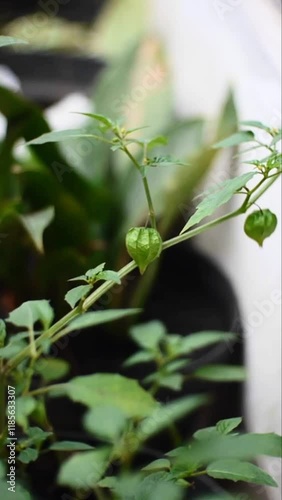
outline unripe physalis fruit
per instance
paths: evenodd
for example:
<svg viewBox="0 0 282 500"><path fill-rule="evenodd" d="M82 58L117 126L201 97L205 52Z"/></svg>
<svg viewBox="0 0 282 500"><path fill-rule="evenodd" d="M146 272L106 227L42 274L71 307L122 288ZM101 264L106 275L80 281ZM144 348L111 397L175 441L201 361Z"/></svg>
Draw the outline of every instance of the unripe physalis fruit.
<svg viewBox="0 0 282 500"><path fill-rule="evenodd" d="M262 246L265 239L273 234L277 226L277 219L276 215L267 209L259 210L254 212L248 216L245 222L244 229L246 234L251 238L258 242L259 245Z"/></svg>
<svg viewBox="0 0 282 500"><path fill-rule="evenodd" d="M154 261L160 255L162 248L162 240L160 235L157 230L151 228L139 227L130 229L126 236L126 244L127 250L129 254L138 266L141 274L143 274L150 263Z"/></svg>

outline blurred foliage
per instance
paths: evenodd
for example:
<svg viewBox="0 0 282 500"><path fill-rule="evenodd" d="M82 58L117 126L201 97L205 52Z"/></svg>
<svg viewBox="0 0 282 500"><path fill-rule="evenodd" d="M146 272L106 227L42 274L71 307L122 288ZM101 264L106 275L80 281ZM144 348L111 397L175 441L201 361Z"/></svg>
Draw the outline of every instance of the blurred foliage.
<svg viewBox="0 0 282 500"><path fill-rule="evenodd" d="M56 50L74 53L110 57L122 54L127 47L135 43L146 32L147 22L147 0L122 0L109 0L104 2L104 7L96 18L88 23L72 22L47 13L40 8L33 14L21 17L7 24L1 32L6 35L24 38L29 42L29 46L24 50Z"/></svg>
<svg viewBox="0 0 282 500"><path fill-rule="evenodd" d="M28 297L37 298L44 296L51 297L59 314L65 309L62 299L66 291L66 281L70 276L80 274L104 260L113 270L127 259L124 244L124 233L129 228L147 220L146 200L140 187L138 175L118 151L111 151L107 144L86 140L72 140L61 145L49 144L43 146L17 147L19 139L28 141L50 130L41 110L22 96L2 87L0 91L0 111L8 120L6 136L0 147L0 236L0 272L1 302L4 313ZM188 164L163 167L161 179L155 175L155 169L151 169L150 183L163 236L168 233L176 219L181 216L181 206L190 200L196 187L210 168L217 153L209 145L237 130L237 119L232 96L229 97L217 124L209 128L201 117L179 120L174 112L169 68L161 45L156 39L144 37L128 49L128 40L135 41L144 30L144 5L135 11L128 10L126 16L120 10L126 9L126 3L112 1L96 21L94 33L100 33L101 53L109 55L108 47L118 47L111 52L112 60L102 72L93 92L93 110L116 119L122 119L126 127L131 128L152 123L153 127L140 130L142 138L154 135L165 135L169 140L166 152L170 156L185 158ZM26 231L25 218L51 207L55 209L54 218L43 234L44 253L38 251L32 238L32 231ZM117 36L120 16L127 19L126 35ZM73 38L89 50L93 48L78 35ZM140 21L135 33L131 28L136 22L128 22L131 17ZM91 120L85 119L85 131L93 128ZM20 35L21 31L10 27L10 34ZM62 23L64 21L53 20L53 25ZM66 44L71 47L67 37Z"/></svg>

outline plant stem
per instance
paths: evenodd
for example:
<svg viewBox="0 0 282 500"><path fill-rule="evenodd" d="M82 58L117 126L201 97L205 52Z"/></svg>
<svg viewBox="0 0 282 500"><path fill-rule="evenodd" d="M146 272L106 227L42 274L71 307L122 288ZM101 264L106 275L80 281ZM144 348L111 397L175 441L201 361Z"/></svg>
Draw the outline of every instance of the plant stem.
<svg viewBox="0 0 282 500"><path fill-rule="evenodd" d="M39 337L35 341L35 346L38 347L41 345L42 341L50 339L54 335L63 328L73 319L77 316L81 314L80 307L77 307L71 311L53 325L47 330ZM30 345L29 345L13 358L8 362L5 368L5 372L8 372L23 361L25 358L29 357L31 353L31 349Z"/></svg>
<svg viewBox="0 0 282 500"><path fill-rule="evenodd" d="M142 179L145 192L149 209L149 212L151 225L153 229L157 229L157 227L155 213L152 200L150 191L148 181L146 176L142 176Z"/></svg>
<svg viewBox="0 0 282 500"><path fill-rule="evenodd" d="M207 230L235 217L246 212L276 180L279 176L276 176L268 180L266 179L265 184L250 200L246 207L244 202L240 208L214 220L186 232L168 240L163 245L163 251L200 234ZM77 316L85 312L103 295L112 288L116 283L109 281L104 283L88 297L84 301L82 306L78 306L57 322L39 337L35 341L36 347L40 345L44 339L50 339L59 332L73 319ZM13 358L10 359L5 368L6 373L10 371L28 357L30 356L30 345ZM137 266L135 262L131 261L118 272L121 279L134 270ZM261 182L252 190L253 194L261 184Z"/></svg>
<svg viewBox="0 0 282 500"><path fill-rule="evenodd" d="M34 390L27 393L28 396L34 396L46 394L52 390L55 389L59 390L61 388L65 388L65 384L54 384L54 385L42 387Z"/></svg>
<svg viewBox="0 0 282 500"><path fill-rule="evenodd" d="M156 229L156 220L154 208L152 199L148 182L146 175L141 172L141 168L138 162L130 152L126 146L124 144L123 149L123 150L128 157L132 162L141 174L144 188L147 200L147 202L149 210L150 220L152 228Z"/></svg>

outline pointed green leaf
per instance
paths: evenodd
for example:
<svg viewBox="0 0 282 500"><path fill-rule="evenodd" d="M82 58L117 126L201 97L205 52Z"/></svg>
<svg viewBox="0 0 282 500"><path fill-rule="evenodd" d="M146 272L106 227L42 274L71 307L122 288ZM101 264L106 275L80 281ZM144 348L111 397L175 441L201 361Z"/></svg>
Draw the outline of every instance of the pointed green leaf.
<svg viewBox="0 0 282 500"><path fill-rule="evenodd" d="M272 141L270 145L272 147L276 145L276 144L282 140L282 130L280 129L275 136Z"/></svg>
<svg viewBox="0 0 282 500"><path fill-rule="evenodd" d="M265 132L270 132L271 128L267 126L261 122L257 121L244 121L240 124L243 125L260 129L267 131Z"/></svg>
<svg viewBox="0 0 282 500"><path fill-rule="evenodd" d="M106 263L101 263L101 264L92 269L88 270L85 275L86 278L90 280L93 280L99 273L103 271Z"/></svg>
<svg viewBox="0 0 282 500"><path fill-rule="evenodd" d="M123 412L118 408L111 405L102 405L92 409L88 412L86 414L84 418L84 425L86 429L89 433L93 434L99 438L111 442L116 442L121 436L121 435L125 429L127 423L127 419Z"/></svg>
<svg viewBox="0 0 282 500"><path fill-rule="evenodd" d="M239 426L242 422L242 417L237 417L239 418L234 418L222 420L217 423L216 427L217 431L221 434L225 434L225 435L230 433Z"/></svg>
<svg viewBox="0 0 282 500"><path fill-rule="evenodd" d="M107 128L109 129L113 127L114 126L114 122L110 119L101 114L87 113L76 113L85 116L86 116L95 120L96 120L101 123Z"/></svg>
<svg viewBox="0 0 282 500"><path fill-rule="evenodd" d="M151 353L146 351L141 351L137 353L128 358L124 363L123 366L126 367L135 366L133 365L139 364L146 363L154 361L154 354Z"/></svg>
<svg viewBox="0 0 282 500"><path fill-rule="evenodd" d="M183 489L175 484L174 479L168 472L156 472L147 476L140 484L135 490L135 500L155 500L159 499L164 500L183 500Z"/></svg>
<svg viewBox="0 0 282 500"><path fill-rule="evenodd" d="M220 141L213 146L214 149L225 148L227 148L239 145L247 142L254 141L255 137L254 133L251 131L243 131L234 134Z"/></svg>
<svg viewBox="0 0 282 500"><path fill-rule="evenodd" d="M170 462L168 459L164 458L160 459L158 459L152 462L148 465L147 466L142 468L143 471L147 471L151 472L152 471L154 472L164 470L170 470Z"/></svg>
<svg viewBox="0 0 282 500"><path fill-rule="evenodd" d="M19 396L21 397L17 397L16 406L16 420L17 424L25 430L27 429L28 425L28 418L31 413L35 410L36 406L36 399L30 396Z"/></svg>
<svg viewBox="0 0 282 500"><path fill-rule="evenodd" d="M83 138L93 138L93 134L88 131L84 131L81 129L75 130L74 128L69 130L55 131L46 133L41 136L30 141L26 143L27 146L42 145L48 143L60 142L68 140Z"/></svg>
<svg viewBox="0 0 282 500"><path fill-rule="evenodd" d="M61 466L58 477L58 484L62 486L67 486L75 490L80 490L82 486L87 489L91 490L101 478L107 469L108 465L110 450L106 448L102 448L95 451L83 451L85 452L75 454L65 461Z"/></svg>
<svg viewBox="0 0 282 500"><path fill-rule="evenodd" d="M205 439L201 439L196 441L192 441L188 446L180 448L174 455L174 462L177 468L180 466L184 470L189 470L196 462L199 467L203 467L215 461L226 459L251 460L257 459L259 455L266 455L274 457L281 457L282 453L282 437L275 434L258 434L228 435L224 435L217 433L217 435L211 435L208 442L208 447Z"/></svg>
<svg viewBox="0 0 282 500"><path fill-rule="evenodd" d="M18 460L23 463L26 464L30 464L28 463L32 462L36 461L39 455L39 451L33 448L26 448L26 449L20 452L18 456Z"/></svg>
<svg viewBox="0 0 282 500"><path fill-rule="evenodd" d="M81 285L79 286L74 288L68 291L65 297L66 302L73 308L74 308L77 303L82 299L86 297L93 287L92 285Z"/></svg>
<svg viewBox="0 0 282 500"><path fill-rule="evenodd" d="M165 338L166 332L166 328L161 322L157 321L152 321L147 323L134 326L130 330L130 335L133 340L142 348L150 350L154 350L158 347L161 340Z"/></svg>
<svg viewBox="0 0 282 500"><path fill-rule="evenodd" d="M264 471L258 467L250 463L246 462L240 462L239 460L225 459L211 463L207 468L207 474L211 477L217 479L224 479L230 480L235 482L242 481L255 484L276 487L278 486L272 477Z"/></svg>
<svg viewBox="0 0 282 500"><path fill-rule="evenodd" d="M121 279L118 273L118 272L113 271L109 270L108 270L98 273L97 278L99 280L112 281L118 284L121 284Z"/></svg>
<svg viewBox="0 0 282 500"><path fill-rule="evenodd" d="M237 335L225 332L208 331L206 332L194 333L187 336L182 339L181 343L179 353L187 355L199 349L203 349L204 348L220 342L224 342L228 343L236 340L236 336Z"/></svg>
<svg viewBox="0 0 282 500"><path fill-rule="evenodd" d="M227 382L225 383L234 382L241 382L246 380L247 373L245 368L241 366L231 365L205 365L197 370L194 374L195 377L200 379L209 381L214 382Z"/></svg>
<svg viewBox="0 0 282 500"><path fill-rule="evenodd" d="M35 213L27 215L20 216L20 220L31 238L35 246L40 253L44 253L43 242L43 234L45 230L53 220L55 215L55 211L53 207L50 207Z"/></svg>
<svg viewBox="0 0 282 500"><path fill-rule="evenodd" d="M28 436L28 440L30 444L35 445L40 445L50 437L54 434L53 433L44 431L38 427L29 427L27 431L26 432Z"/></svg>
<svg viewBox="0 0 282 500"><path fill-rule="evenodd" d="M67 394L69 398L76 402L81 403L91 408L95 408L103 406L113 406L118 409L128 417L145 417L150 414L158 405L151 395L142 388L136 380L130 379L117 374L97 374L85 376L77 377L65 384L63 389Z"/></svg>
<svg viewBox="0 0 282 500"><path fill-rule="evenodd" d="M158 146L165 146L168 144L168 140L167 137L163 136L158 136L154 138L149 140L144 141L147 146L148 151L149 150L154 148Z"/></svg>
<svg viewBox="0 0 282 500"><path fill-rule="evenodd" d="M180 399L166 405L163 405L153 411L152 414L141 423L137 431L137 437L141 442L146 440L165 429L178 420L190 414L208 402L208 398L204 395L194 395L186 397Z"/></svg>
<svg viewBox="0 0 282 500"><path fill-rule="evenodd" d="M161 387L169 388L170 389L176 391L180 391L182 388L182 384L183 386L184 379L183 375L179 374L172 374L170 375L161 376L161 377L159 382Z"/></svg>
<svg viewBox="0 0 282 500"><path fill-rule="evenodd" d="M140 313L142 311L139 309L118 309L116 310L112 310L98 311L86 313L80 316L74 320L67 326L66 330L69 332L80 329L87 328L109 322L114 321L133 315Z"/></svg>
<svg viewBox="0 0 282 500"><path fill-rule="evenodd" d="M43 379L44 381L48 383L53 381L58 380L64 377L68 374L70 367L69 363L62 359L43 357L37 361L35 365L35 372L39 374Z"/></svg>
<svg viewBox="0 0 282 500"><path fill-rule="evenodd" d="M196 211L193 215L189 220L181 232L181 234L187 231L191 227L200 222L205 218L211 215L221 206L227 203L231 199L234 194L248 183L257 172L249 172L238 177L231 179L226 180L221 184L212 192L205 197L197 207Z"/></svg>
<svg viewBox="0 0 282 500"><path fill-rule="evenodd" d="M67 452L74 451L86 451L93 450L93 447L85 443L76 442L70 441L60 441L62 442L57 442L52 444L49 448L49 450L56 451L63 451Z"/></svg>
<svg viewBox="0 0 282 500"><path fill-rule="evenodd" d="M24 342L19 341L17 342L12 342L12 340L9 344L2 348L0 348L0 358L5 359L9 359L20 353L26 346L26 343Z"/></svg>
<svg viewBox="0 0 282 500"><path fill-rule="evenodd" d="M214 437L218 435L218 432L215 426L211 426L213 427L208 427L201 429L200 429L193 434L193 437L197 440L206 440Z"/></svg>
<svg viewBox="0 0 282 500"><path fill-rule="evenodd" d="M52 322L54 315L53 309L52 308L47 300L37 300L33 301L29 301L25 302L20 306L9 314L7 321L19 327L23 327L32 328L35 322L40 321L45 329L49 327Z"/></svg>

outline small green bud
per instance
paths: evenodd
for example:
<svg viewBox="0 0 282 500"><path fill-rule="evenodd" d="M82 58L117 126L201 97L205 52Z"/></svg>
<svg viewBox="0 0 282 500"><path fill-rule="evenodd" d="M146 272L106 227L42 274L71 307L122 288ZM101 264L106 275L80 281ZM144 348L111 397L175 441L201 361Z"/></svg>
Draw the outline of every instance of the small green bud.
<svg viewBox="0 0 282 500"><path fill-rule="evenodd" d="M1 318L0 320L0 347L1 349L4 345L6 336L6 327L5 323Z"/></svg>
<svg viewBox="0 0 282 500"><path fill-rule="evenodd" d="M143 274L150 263L152 263L155 259L159 257L162 249L162 240L160 235L157 230L151 228L147 228L142 227L138 228L134 228L130 229L126 236L126 245L129 255L131 256L138 266L141 274Z"/></svg>
<svg viewBox="0 0 282 500"><path fill-rule="evenodd" d="M267 209L263 210L259 210L254 212L248 216L245 222L244 228L245 232L248 236L256 241L262 247L265 239L273 234L277 226L277 219L276 215Z"/></svg>

